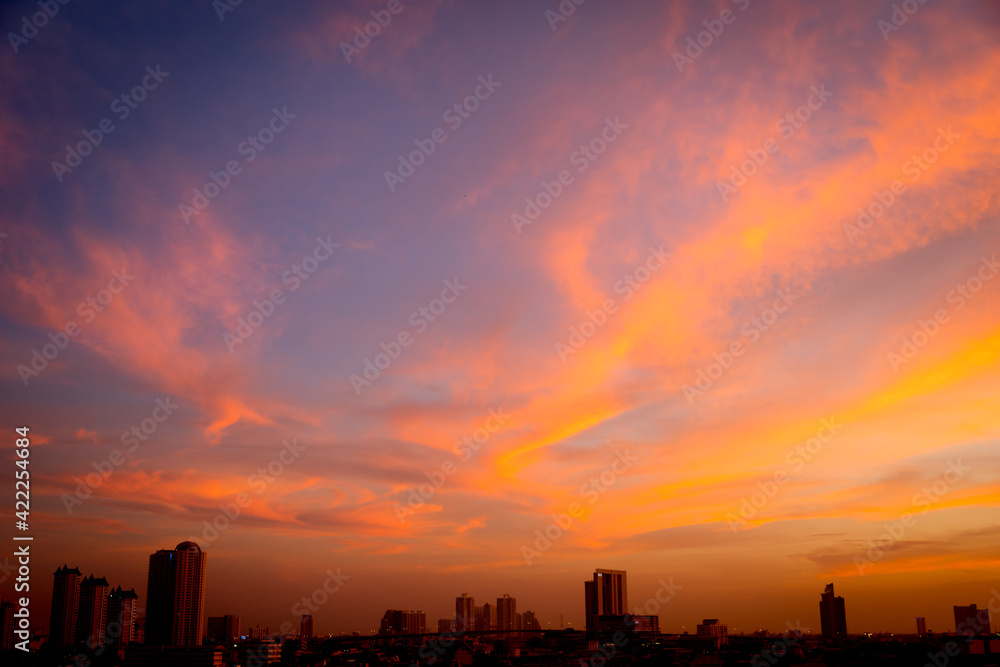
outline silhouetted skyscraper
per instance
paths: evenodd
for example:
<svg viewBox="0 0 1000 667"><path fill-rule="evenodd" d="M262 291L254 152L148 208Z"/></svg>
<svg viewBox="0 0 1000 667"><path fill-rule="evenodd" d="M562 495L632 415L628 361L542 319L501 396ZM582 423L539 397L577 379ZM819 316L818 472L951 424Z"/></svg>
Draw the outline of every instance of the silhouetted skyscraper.
<svg viewBox="0 0 1000 667"><path fill-rule="evenodd" d="M820 608L822 636L826 638L846 638L847 634L846 627L846 615L843 597L834 597L834 587L832 583L827 585L821 597Z"/></svg>
<svg viewBox="0 0 1000 667"><path fill-rule="evenodd" d="M604 615L613 615L618 616L627 614L627 571L604 569L596 569L591 582L585 582L585 610L587 630L594 631L598 628L598 617Z"/></svg>
<svg viewBox="0 0 1000 667"><path fill-rule="evenodd" d="M313 620L311 614L306 614L301 616L300 627L300 636L306 639L312 638L313 634Z"/></svg>
<svg viewBox="0 0 1000 667"><path fill-rule="evenodd" d="M597 604L596 583L592 580L584 581L585 587L585 626L587 631L596 631L597 627L597 619L598 615Z"/></svg>
<svg viewBox="0 0 1000 667"><path fill-rule="evenodd" d="M98 579L90 575L81 582L79 598L78 617L76 631L76 642L85 644L89 648L94 649L104 644L104 640L107 620L107 598L110 586L105 578Z"/></svg>
<svg viewBox="0 0 1000 667"><path fill-rule="evenodd" d="M187 541L178 544L175 550L160 550L150 556L147 592L147 604L145 628L145 641L146 645L197 646L202 644L204 616L204 582L207 557L196 543Z"/></svg>
<svg viewBox="0 0 1000 667"><path fill-rule="evenodd" d="M516 622L516 599L511 597L508 593L501 598L497 598L497 630L515 630L519 629Z"/></svg>
<svg viewBox="0 0 1000 667"><path fill-rule="evenodd" d="M133 588L125 591L119 586L107 596L107 612L106 641L119 658L123 657L126 647L135 641L135 631L138 597Z"/></svg>
<svg viewBox="0 0 1000 667"><path fill-rule="evenodd" d="M918 636L923 636L927 634L926 625L926 621L925 617L917 617L916 620L917 628L917 632Z"/></svg>
<svg viewBox="0 0 1000 667"><path fill-rule="evenodd" d="M455 627L455 631L460 632L465 632L474 629L475 614L474 609L475 605L474 598L464 593L461 596L456 598Z"/></svg>
<svg viewBox="0 0 1000 667"><path fill-rule="evenodd" d="M486 602L482 607L481 615L478 620L477 629L485 631L495 630L497 626L496 607Z"/></svg>
<svg viewBox="0 0 1000 667"><path fill-rule="evenodd" d="M50 621L50 643L56 647L70 646L74 641L76 633L76 626L79 603L80 586L82 578L81 572L76 568L71 569L63 565L54 574L54 583Z"/></svg>

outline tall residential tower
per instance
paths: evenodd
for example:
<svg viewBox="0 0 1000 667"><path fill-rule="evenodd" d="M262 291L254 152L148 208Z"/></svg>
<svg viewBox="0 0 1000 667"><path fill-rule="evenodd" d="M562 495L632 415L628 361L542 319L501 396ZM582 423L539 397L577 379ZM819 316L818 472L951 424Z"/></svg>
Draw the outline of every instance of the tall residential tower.
<svg viewBox="0 0 1000 667"><path fill-rule="evenodd" d="M76 568L71 569L64 565L54 573L54 584L50 620L50 641L54 647L68 646L74 643L76 633L76 626L79 603L80 588L82 577L80 570Z"/></svg>
<svg viewBox="0 0 1000 667"><path fill-rule="evenodd" d="M620 616L628 613L627 594L627 575L625 570L596 569L592 580L585 582L585 605L586 627L587 631L596 631L598 626L598 616L611 615Z"/></svg>
<svg viewBox="0 0 1000 667"><path fill-rule="evenodd" d="M845 605L843 597L834 597L834 587L832 583L827 585L821 597L820 608L822 634L824 638L847 638Z"/></svg>
<svg viewBox="0 0 1000 667"><path fill-rule="evenodd" d="M146 603L145 644L150 645L173 646L201 646L204 634L204 589L206 562L207 557L196 543L187 541L181 543L173 550L160 550L150 556Z"/></svg>

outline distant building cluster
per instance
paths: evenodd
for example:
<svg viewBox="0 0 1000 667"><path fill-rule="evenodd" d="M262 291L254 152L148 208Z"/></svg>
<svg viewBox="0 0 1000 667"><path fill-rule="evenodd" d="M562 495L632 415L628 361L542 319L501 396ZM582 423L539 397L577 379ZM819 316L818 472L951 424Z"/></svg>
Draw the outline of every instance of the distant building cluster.
<svg viewBox="0 0 1000 667"><path fill-rule="evenodd" d="M623 570L596 569L584 585L585 632L561 627L543 632L535 612L517 610L517 600L508 593L481 605L465 592L455 598L454 618L438 619L435 634L422 610L387 609L383 614L377 635L341 635L315 639L311 614L300 615L298 638L289 634L290 623L277 636L266 626L256 625L243 630L236 614L204 618L207 555L193 542L182 542L173 549L157 551L149 556L145 614L139 606L135 590L112 589L106 578L82 574L78 568L59 567L54 574L48 642L33 641L34 650L45 651L53 664L104 664L128 667L218 667L327 664L425 664L431 654L444 665L474 665L480 657L492 664L519 664L517 658L527 659L527 664L596 664L610 661L618 652L656 656L672 664L773 664L781 655L793 654L796 660L820 662L838 652L862 648L886 664L896 664L929 647L941 649L940 655L1000 655L1000 638L990 634L991 610L973 604L953 606L955 634L933 635L924 617L916 617L916 638L908 644L892 635L848 635L844 597L836 596L833 583L825 585L819 604L821 639L795 628L776 637L765 630L736 636L719 618L704 618L694 634L661 634L658 615L629 614L627 573ZM13 651L14 605L0 601L1 650ZM900 646L886 644L888 638Z"/></svg>
<svg viewBox="0 0 1000 667"><path fill-rule="evenodd" d="M517 600L508 594L496 599L496 606L486 603L481 606L476 605L473 597L465 593L455 598L455 619L438 619L438 631L459 633L480 632L493 632L504 633L534 631L542 630L533 611L517 612Z"/></svg>
<svg viewBox="0 0 1000 667"><path fill-rule="evenodd" d="M70 568L64 565L55 571L50 621L49 643L55 647L65 647L80 644L92 650L109 646L119 657L123 657L125 648L136 640L136 603L138 596L133 589L126 591L119 586L112 590L107 580L89 575L84 578L78 568Z"/></svg>

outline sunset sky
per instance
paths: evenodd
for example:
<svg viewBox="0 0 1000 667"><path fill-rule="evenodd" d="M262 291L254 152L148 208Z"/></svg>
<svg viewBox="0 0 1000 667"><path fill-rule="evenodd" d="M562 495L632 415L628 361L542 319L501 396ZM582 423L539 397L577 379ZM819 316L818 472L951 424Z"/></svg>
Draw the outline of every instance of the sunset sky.
<svg viewBox="0 0 1000 667"><path fill-rule="evenodd" d="M4 3L0 109L0 422L12 446L15 426L30 426L32 596L36 625L47 630L54 569L66 563L145 595L148 554L192 538L207 551L206 615L239 614L244 627L299 622L292 607L340 569L343 586L314 612L316 633L375 630L386 608L426 610L431 631L466 591L481 605L508 593L543 623L583 625L583 583L597 567L628 570L629 607L640 607L671 579L679 592L658 611L663 631L690 631L704 617L717 617L735 633L796 623L819 632L818 597L830 581L846 601L848 631L914 632L917 615L934 631L953 630L952 605L988 602L1000 583L1000 140L1000 4L986 0L909 2L910 15L885 2L792 3L760 0L601 3L541 2L204 2L68 4L23 38L36 2ZM13 448L0 469L13 534ZM0 595L13 596L13 570L0 567Z"/></svg>

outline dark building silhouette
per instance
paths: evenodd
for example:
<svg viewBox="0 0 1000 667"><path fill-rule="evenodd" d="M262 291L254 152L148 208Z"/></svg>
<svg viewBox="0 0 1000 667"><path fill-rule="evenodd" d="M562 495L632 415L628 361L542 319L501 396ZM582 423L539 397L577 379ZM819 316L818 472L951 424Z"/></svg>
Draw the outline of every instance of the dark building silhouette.
<svg viewBox="0 0 1000 667"><path fill-rule="evenodd" d="M595 569L592 581L585 582L585 605L586 627L587 631L596 631L598 627L598 617L603 615L610 616L621 616L627 614L627 576L625 571L604 569Z"/></svg>
<svg viewBox="0 0 1000 667"><path fill-rule="evenodd" d="M917 628L917 632L918 636L923 636L927 634L926 625L926 621L925 617L916 617Z"/></svg>
<svg viewBox="0 0 1000 667"><path fill-rule="evenodd" d="M474 629L475 615L475 607L474 598L464 593L456 598L455 617L455 631L460 632L465 632Z"/></svg>
<svg viewBox="0 0 1000 667"><path fill-rule="evenodd" d="M225 615L218 617L209 617L207 623L207 635L210 640L217 643L231 642L240 638L240 617L235 615Z"/></svg>
<svg viewBox="0 0 1000 667"><path fill-rule="evenodd" d="M596 626L598 613L597 608L596 586L593 580L584 581L585 589L585 626L587 631L596 631Z"/></svg>
<svg viewBox="0 0 1000 667"><path fill-rule="evenodd" d="M843 597L834 597L834 585L831 583L826 586L820 602L821 631L824 638L847 638L845 605Z"/></svg>
<svg viewBox="0 0 1000 667"><path fill-rule="evenodd" d="M204 582L207 557L195 542L186 541L181 543L173 550L159 550L150 556L146 603L145 640L146 645L198 647L203 641L204 605Z"/></svg>
<svg viewBox="0 0 1000 667"><path fill-rule="evenodd" d="M697 625L696 631L698 637L711 639L714 643L717 650L724 646L728 643L728 629L727 625L719 623L718 619L703 619L702 623Z"/></svg>
<svg viewBox="0 0 1000 667"><path fill-rule="evenodd" d="M496 604L497 612L497 620L496 629L501 631L506 630L510 631L520 629L517 625L516 599L507 594L501 598L497 598Z"/></svg>
<svg viewBox="0 0 1000 667"><path fill-rule="evenodd" d="M126 591L119 586L107 596L107 610L106 641L120 658L124 657L125 649L136 640L135 634L138 596L133 589Z"/></svg>
<svg viewBox="0 0 1000 667"><path fill-rule="evenodd" d="M14 646L14 632L15 628L14 621L14 602L3 600L0 604L0 650L9 651L13 650Z"/></svg>
<svg viewBox="0 0 1000 667"><path fill-rule="evenodd" d="M528 630L540 630L541 628L540 623L533 611L526 611L522 614L518 614L523 618L519 629Z"/></svg>
<svg viewBox="0 0 1000 667"><path fill-rule="evenodd" d="M313 620L311 614L306 614L301 616L300 627L300 636L307 639L313 637Z"/></svg>
<svg viewBox="0 0 1000 667"><path fill-rule="evenodd" d="M988 609L979 609L975 603L970 605L953 606L956 630L956 633L974 635L988 631L990 623Z"/></svg>
<svg viewBox="0 0 1000 667"><path fill-rule="evenodd" d="M104 644L105 633L107 621L107 599L110 587L106 578L96 578L91 575L81 581L80 588L76 629L76 642L84 644L90 649L94 649Z"/></svg>
<svg viewBox="0 0 1000 667"><path fill-rule="evenodd" d="M401 610L387 610L383 615L380 626L380 634L422 634L426 632L426 615L424 611Z"/></svg>
<svg viewBox="0 0 1000 667"><path fill-rule="evenodd" d="M71 569L64 565L54 573L54 582L50 620L49 642L56 647L70 646L74 642L76 634L76 626L79 604L80 586L82 578L80 570L76 568Z"/></svg>
<svg viewBox="0 0 1000 667"><path fill-rule="evenodd" d="M486 603L481 607L477 607L476 626L476 630L486 631L495 630L497 627L497 621L496 606Z"/></svg>

